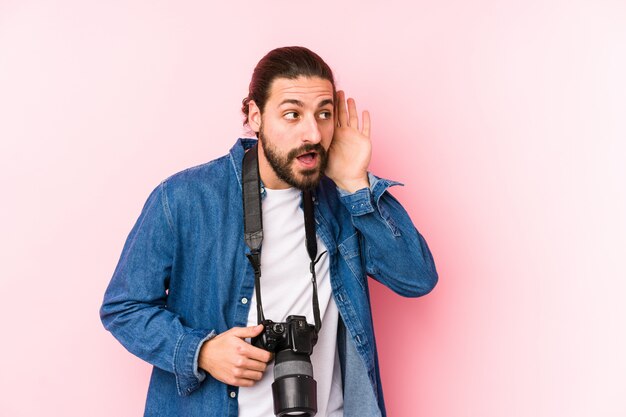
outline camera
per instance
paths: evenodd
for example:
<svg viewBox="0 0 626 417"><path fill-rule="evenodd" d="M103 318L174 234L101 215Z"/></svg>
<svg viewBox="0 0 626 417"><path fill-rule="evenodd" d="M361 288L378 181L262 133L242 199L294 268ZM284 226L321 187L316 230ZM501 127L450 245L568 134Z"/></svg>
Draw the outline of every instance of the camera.
<svg viewBox="0 0 626 417"><path fill-rule="evenodd" d="M275 415L280 417L293 415L308 416L314 416L317 411L317 397L316 382L313 377L313 369L310 357L318 337L315 326L307 323L305 316L289 315L285 322L274 322L270 320L263 320L264 331L251 340L252 344L275 354L274 377L272 388Z"/></svg>

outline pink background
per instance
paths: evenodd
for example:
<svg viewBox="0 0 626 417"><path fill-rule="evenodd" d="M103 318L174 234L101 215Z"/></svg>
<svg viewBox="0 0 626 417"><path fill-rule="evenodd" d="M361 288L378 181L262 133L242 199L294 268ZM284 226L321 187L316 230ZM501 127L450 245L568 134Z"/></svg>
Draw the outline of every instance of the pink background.
<svg viewBox="0 0 626 417"><path fill-rule="evenodd" d="M626 416L626 23L626 3L622 0L492 0L281 2L273 0L214 4L207 1L56 1L0 0L0 187L1 273L0 416L136 416L142 413L150 367L124 350L101 326L97 311L126 237L151 189L162 179L179 170L221 156L242 133L239 109L254 65L263 54L277 46L300 44L319 52L334 69L339 85L373 114L373 172L407 184L394 190L431 246L441 278L433 294L421 299L403 299L372 283L375 320L389 416L474 417Z"/></svg>

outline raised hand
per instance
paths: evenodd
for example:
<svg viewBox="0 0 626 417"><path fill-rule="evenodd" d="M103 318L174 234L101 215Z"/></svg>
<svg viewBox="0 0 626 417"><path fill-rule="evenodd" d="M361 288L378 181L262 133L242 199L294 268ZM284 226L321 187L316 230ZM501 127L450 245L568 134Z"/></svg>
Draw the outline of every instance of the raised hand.
<svg viewBox="0 0 626 417"><path fill-rule="evenodd" d="M350 192L354 192L362 188L369 187L369 183L367 173L371 155L370 126L370 116L368 111L363 111L362 118L360 126L355 100L350 97L346 103L344 90L337 91L337 124L334 131L334 135L329 149L328 164L325 174L334 181L338 187Z"/></svg>
<svg viewBox="0 0 626 417"><path fill-rule="evenodd" d="M268 362L271 358L271 353L247 343L244 339L257 336L263 329L263 325L249 327L234 327L205 342L201 347L198 361L199 367L210 373L216 379L229 385L247 387L251 386L262 377Z"/></svg>

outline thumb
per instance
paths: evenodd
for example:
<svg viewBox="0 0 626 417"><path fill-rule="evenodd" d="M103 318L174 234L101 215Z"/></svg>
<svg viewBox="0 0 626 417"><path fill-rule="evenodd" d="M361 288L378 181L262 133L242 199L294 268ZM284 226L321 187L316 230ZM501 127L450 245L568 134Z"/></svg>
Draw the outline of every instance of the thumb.
<svg viewBox="0 0 626 417"><path fill-rule="evenodd" d="M264 327L261 323L259 325L247 327L233 329L233 335L238 337L241 338L249 338L254 337L261 333L263 331Z"/></svg>

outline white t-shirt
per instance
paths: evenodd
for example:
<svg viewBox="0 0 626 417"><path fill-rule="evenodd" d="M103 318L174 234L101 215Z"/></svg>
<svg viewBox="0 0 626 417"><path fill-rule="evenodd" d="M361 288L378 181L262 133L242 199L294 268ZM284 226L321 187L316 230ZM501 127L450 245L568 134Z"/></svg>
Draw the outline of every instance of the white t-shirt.
<svg viewBox="0 0 626 417"><path fill-rule="evenodd" d="M300 208L300 190L293 188L282 190L265 189L266 195L262 202L263 220L263 241L261 255L261 290L264 318L283 323L288 315L301 315L306 316L308 324L314 324L311 276L309 269L310 259L306 250L303 212ZM316 269L320 315L322 319L322 328L311 356L314 378L317 383L317 417L343 417L343 403L341 373L336 343L339 314L332 295L330 279L328 254L324 254L317 264ZM273 417L273 400L271 386L274 381L273 361L268 366L262 379L252 387L239 387L239 417ZM256 296L253 293L247 326L257 325ZM317 236L318 255L327 249Z"/></svg>

